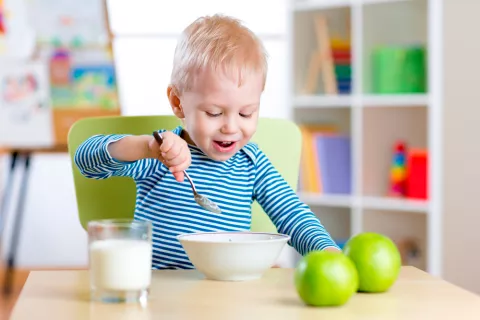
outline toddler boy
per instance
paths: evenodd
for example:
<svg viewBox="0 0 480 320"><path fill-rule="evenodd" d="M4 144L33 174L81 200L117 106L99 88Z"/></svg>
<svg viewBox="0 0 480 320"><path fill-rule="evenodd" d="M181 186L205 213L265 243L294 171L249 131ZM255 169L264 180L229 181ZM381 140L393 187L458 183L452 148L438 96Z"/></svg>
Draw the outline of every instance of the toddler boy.
<svg viewBox="0 0 480 320"><path fill-rule="evenodd" d="M251 205L256 199L281 233L291 235L290 244L302 255L314 250L340 251L329 234L307 205L301 202L296 195L258 146L250 141L256 130L261 96L265 85L267 70L267 56L260 40L237 20L229 17L217 15L198 19L185 29L176 47L170 85L166 91L173 113L182 121L182 125L171 131L160 129L164 142L159 146L152 135L96 135L83 142L76 152L74 161L84 176L95 179L105 179L112 176L128 176L135 180L137 188L135 219L152 221L153 227L153 245L152 268L157 269L183 269L194 268L176 237L181 233L224 231L249 231L251 222ZM187 169L199 192L215 202L221 208L222 214L212 213L199 206L195 201L188 181L184 180L183 170Z"/></svg>

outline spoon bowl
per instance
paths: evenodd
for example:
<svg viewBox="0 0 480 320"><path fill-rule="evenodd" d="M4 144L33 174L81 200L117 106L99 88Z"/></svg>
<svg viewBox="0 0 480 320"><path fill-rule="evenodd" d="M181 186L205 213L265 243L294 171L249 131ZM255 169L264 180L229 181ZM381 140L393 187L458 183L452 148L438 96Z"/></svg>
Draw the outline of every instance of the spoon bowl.
<svg viewBox="0 0 480 320"><path fill-rule="evenodd" d="M202 195L198 193L194 184L191 178L185 170L183 172L190 184L193 192L194 198L197 204L198 204L205 209L211 212L219 214L221 213L221 211L217 204L210 200L205 196ZM156 131L153 134L153 135L159 145L161 145L163 141L163 140L160 134Z"/></svg>

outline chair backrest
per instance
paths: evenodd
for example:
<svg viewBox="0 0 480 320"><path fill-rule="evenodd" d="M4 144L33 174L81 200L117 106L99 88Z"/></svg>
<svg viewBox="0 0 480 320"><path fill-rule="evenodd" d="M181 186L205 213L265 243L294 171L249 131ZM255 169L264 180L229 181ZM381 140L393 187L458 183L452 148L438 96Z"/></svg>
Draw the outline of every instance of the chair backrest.
<svg viewBox="0 0 480 320"><path fill-rule="evenodd" d="M150 134L157 129L172 129L181 124L178 119L173 116L115 116L111 117L100 117L86 118L78 121L71 127L68 137L68 148L73 169L73 174L79 219L82 226L86 228L88 221L98 219L123 218L133 218L136 196L136 187L133 179L122 177L113 177L103 180L88 179L83 176L73 162L73 158L78 147L83 141L95 134ZM289 120L260 118L257 131L252 140L257 143L280 173L293 189L296 190L298 178L301 150L301 135L297 126ZM253 203L251 231L275 232L276 229L271 221L258 204Z"/></svg>

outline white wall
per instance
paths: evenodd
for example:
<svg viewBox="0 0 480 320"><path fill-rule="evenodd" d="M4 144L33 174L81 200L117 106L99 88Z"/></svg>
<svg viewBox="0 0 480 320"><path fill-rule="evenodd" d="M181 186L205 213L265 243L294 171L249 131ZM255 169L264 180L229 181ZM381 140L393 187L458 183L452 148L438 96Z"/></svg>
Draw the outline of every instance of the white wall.
<svg viewBox="0 0 480 320"><path fill-rule="evenodd" d="M78 222L77 213L70 162L66 154L40 154L34 156L31 163L30 173L23 218L18 249L18 264L25 267L72 266L82 266L86 264L86 234ZM20 180L24 172L19 168L15 171L14 186L6 221L7 227L4 234L3 248L2 252L4 257L12 235L11 230L19 193ZM5 172L9 164L7 157L2 157L2 172ZM5 175L1 175L4 181L1 185L5 185Z"/></svg>
<svg viewBox="0 0 480 320"><path fill-rule="evenodd" d="M269 55L269 73L260 111L261 116L270 117L287 117L289 113L287 82L287 0L246 0L240 1L206 0L201 1L187 0L170 1L168 6L157 0L140 0L135 3L129 0L114 0L109 2L111 15L111 28L116 37L114 45L122 102L122 112L127 115L160 114L172 114L166 98L166 89L169 81L176 38L186 26L195 20L198 16L219 13L230 15L240 19L262 39Z"/></svg>
<svg viewBox="0 0 480 320"><path fill-rule="evenodd" d="M480 168L478 164L480 159L479 128L480 110L478 106L480 99L480 92L478 88L478 75L480 71L480 62L477 58L480 54L480 41L477 37L470 38L458 36L463 34L470 35L475 28L473 23L478 23L478 14L480 10L480 2L464 0L456 1L445 1L443 10L445 19L444 32L444 111L444 182L443 186L444 204L444 216L443 220L444 232L444 249L443 258L445 279L474 292L480 293L480 256L477 246L480 242L480 235L478 231L480 223L480 207L479 194ZM466 52L470 58L465 59Z"/></svg>
<svg viewBox="0 0 480 320"><path fill-rule="evenodd" d="M137 0L133 10L131 0L115 0L110 3L112 29L118 37L114 44L123 115L170 114L165 93L171 69L171 63L176 37L185 26L197 16L219 12L233 15L243 20L264 39L270 58L270 70L265 93L262 102L261 116L285 118L289 115L287 81L287 54L286 31L287 27L286 0L241 1L203 0L185 0L168 3L167 8L161 0ZM22 267L49 267L53 266L76 267L87 264L86 247L86 235L78 221L70 163L67 154L42 154L33 156L30 180L20 241L18 261ZM2 157L0 165L0 176L3 190L8 163ZM2 243L8 243L10 229L6 229ZM13 204L9 209L7 222L12 222ZM283 258L289 260L290 253ZM18 177L21 172L17 172L17 187Z"/></svg>

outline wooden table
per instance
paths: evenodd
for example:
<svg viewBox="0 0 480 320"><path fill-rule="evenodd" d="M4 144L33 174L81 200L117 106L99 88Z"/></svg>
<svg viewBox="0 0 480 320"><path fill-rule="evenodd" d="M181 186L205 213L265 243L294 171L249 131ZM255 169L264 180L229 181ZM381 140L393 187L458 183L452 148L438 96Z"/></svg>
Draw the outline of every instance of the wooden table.
<svg viewBox="0 0 480 320"><path fill-rule="evenodd" d="M133 319L137 320L152 319L333 319L337 320L356 319L374 320L379 319L433 319L437 320L446 319L480 319L480 297L412 267L404 267L398 280L388 293L378 294L356 294L345 306L328 308L307 307L299 299L294 288L292 269L270 269L262 279L248 282L219 282L206 280L197 271L154 271L150 300L148 306L144 308L138 305L112 304L104 304L88 301L88 271L32 271L12 313L12 320L35 319Z"/></svg>

